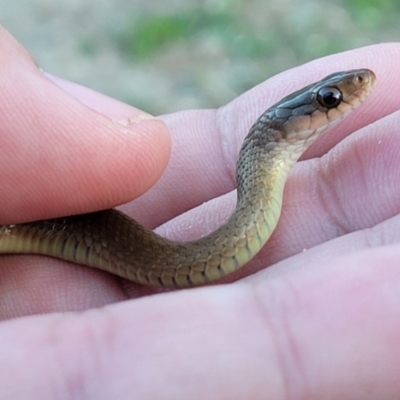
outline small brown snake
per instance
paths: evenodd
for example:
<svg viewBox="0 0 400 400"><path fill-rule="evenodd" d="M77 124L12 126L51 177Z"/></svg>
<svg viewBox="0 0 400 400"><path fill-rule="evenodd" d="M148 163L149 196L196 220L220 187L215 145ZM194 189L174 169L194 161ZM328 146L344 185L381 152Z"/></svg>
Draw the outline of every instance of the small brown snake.
<svg viewBox="0 0 400 400"><path fill-rule="evenodd" d="M228 221L216 231L194 242L180 243L164 239L116 210L107 210L81 215L0 227L0 253L27 254L38 254L50 256L101 269L142 284L175 288L200 285L215 280L236 270L252 259L267 241L275 228L280 216L284 185L290 170L301 155L320 135L342 119L361 104L370 94L375 82L375 74L367 68L335 73L286 97L265 111L253 125L243 143L237 164L237 188L238 196L236 209Z"/></svg>

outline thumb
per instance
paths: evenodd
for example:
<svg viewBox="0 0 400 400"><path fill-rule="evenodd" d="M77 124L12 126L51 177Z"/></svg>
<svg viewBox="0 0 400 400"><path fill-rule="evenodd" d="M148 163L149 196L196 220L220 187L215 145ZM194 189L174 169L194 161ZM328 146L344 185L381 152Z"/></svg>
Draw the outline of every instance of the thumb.
<svg viewBox="0 0 400 400"><path fill-rule="evenodd" d="M155 183L166 167L170 151L170 137L165 124L143 112L74 84L46 76L35 64L27 52L7 31L0 27L0 51L2 58L0 81L0 177L4 195L0 197L1 224L80 213L111 207L128 201L140 195Z"/></svg>

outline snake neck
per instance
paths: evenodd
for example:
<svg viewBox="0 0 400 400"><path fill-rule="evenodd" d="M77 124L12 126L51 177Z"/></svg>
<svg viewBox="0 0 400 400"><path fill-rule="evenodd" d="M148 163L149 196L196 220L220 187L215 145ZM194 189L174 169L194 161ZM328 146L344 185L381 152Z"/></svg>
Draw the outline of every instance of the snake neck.
<svg viewBox="0 0 400 400"><path fill-rule="evenodd" d="M276 226L280 217L284 187L288 176L292 168L305 149L313 143L316 137L310 137L288 146L288 139L283 129L276 129L274 120L270 124L265 122L263 116L255 124L246 138L240 152L237 164L237 205L234 213L228 223L231 227L242 227L243 235L257 238L257 243L254 247L263 246L268 240Z"/></svg>
<svg viewBox="0 0 400 400"><path fill-rule="evenodd" d="M257 203L270 202L273 198L277 198L282 191L286 178L298 157L289 156L289 153L281 143L284 138L282 132L265 125L264 121L258 121L253 127L248 135L245 139L241 150L239 154L236 171L237 189L237 204L239 209L248 206L255 210L257 209ZM265 209L268 205L260 204L260 209Z"/></svg>

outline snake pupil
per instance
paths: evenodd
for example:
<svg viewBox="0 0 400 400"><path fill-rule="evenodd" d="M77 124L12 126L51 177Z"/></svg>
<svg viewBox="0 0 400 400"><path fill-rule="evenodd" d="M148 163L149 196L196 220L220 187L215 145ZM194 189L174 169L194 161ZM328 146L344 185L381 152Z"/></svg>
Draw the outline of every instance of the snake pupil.
<svg viewBox="0 0 400 400"><path fill-rule="evenodd" d="M342 92L336 87L333 87L329 86L327 87L323 87L318 91L317 95L317 99L320 105L327 108L331 108L335 107L339 105L343 98Z"/></svg>

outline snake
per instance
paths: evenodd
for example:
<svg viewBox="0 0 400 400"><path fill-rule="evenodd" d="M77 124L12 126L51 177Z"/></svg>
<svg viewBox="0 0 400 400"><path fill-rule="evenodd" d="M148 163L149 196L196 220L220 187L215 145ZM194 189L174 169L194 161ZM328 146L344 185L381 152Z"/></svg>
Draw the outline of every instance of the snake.
<svg viewBox="0 0 400 400"><path fill-rule="evenodd" d="M236 166L237 198L236 208L226 223L210 234L191 242L176 242L162 237L116 209L110 209L39 221L0 226L0 254L29 254L49 256L82 265L97 268L140 284L168 288L184 288L206 284L234 272L250 261L264 246L277 226L281 213L285 183L293 166L309 146L326 131L338 123L366 100L372 92L376 78L373 71L364 68L334 73L289 95L270 107L258 118L249 131L240 150Z"/></svg>

